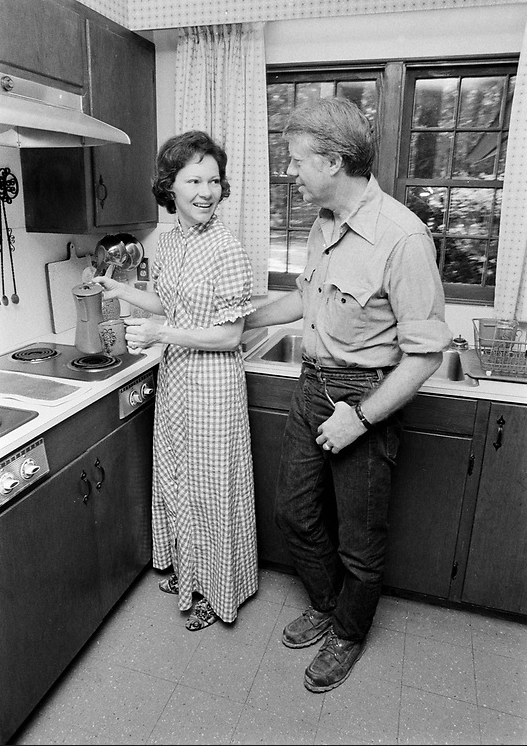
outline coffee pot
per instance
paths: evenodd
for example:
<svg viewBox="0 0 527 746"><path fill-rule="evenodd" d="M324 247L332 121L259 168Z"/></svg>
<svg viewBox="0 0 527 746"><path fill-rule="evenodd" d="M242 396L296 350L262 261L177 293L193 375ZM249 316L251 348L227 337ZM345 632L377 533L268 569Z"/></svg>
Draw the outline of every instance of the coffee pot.
<svg viewBox="0 0 527 746"><path fill-rule="evenodd" d="M103 352L103 347L99 332L99 323L103 321L102 308L102 301L103 287L97 283L83 283L72 288L77 314L75 338L75 347L80 351L87 354L93 354Z"/></svg>

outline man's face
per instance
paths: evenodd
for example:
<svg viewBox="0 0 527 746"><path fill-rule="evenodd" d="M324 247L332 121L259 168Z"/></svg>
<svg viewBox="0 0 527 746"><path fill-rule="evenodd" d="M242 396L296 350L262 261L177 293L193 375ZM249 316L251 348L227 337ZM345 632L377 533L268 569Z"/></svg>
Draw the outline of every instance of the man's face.
<svg viewBox="0 0 527 746"><path fill-rule="evenodd" d="M297 135L289 138L289 149L290 161L287 171L287 175L295 178L295 182L305 202L312 203L320 207L328 207L330 180L329 162L327 158L313 152L310 146L310 137Z"/></svg>

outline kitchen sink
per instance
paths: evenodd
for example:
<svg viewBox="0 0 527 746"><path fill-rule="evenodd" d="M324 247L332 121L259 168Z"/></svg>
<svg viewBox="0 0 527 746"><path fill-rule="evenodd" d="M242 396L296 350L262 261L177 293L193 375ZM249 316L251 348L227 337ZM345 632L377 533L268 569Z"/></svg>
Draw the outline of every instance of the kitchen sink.
<svg viewBox="0 0 527 746"><path fill-rule="evenodd" d="M460 356L458 350L450 350L443 351L443 360L441 365L434 373L431 377L433 379L440 379L452 381L464 381L465 379Z"/></svg>
<svg viewBox="0 0 527 746"><path fill-rule="evenodd" d="M254 362L264 361L289 365L300 365L302 361L302 335L300 330L280 330L271 335L266 342L247 355L246 360ZM451 381L464 382L465 378L459 352L453 348L443 352L443 362L431 378Z"/></svg>
<svg viewBox="0 0 527 746"><path fill-rule="evenodd" d="M0 405L0 438L13 430L38 416L38 411L26 410Z"/></svg>

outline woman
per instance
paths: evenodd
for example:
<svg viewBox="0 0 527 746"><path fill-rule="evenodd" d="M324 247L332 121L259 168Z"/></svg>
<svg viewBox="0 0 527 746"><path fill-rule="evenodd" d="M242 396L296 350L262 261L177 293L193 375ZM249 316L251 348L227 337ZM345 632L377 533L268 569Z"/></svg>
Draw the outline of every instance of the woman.
<svg viewBox="0 0 527 746"><path fill-rule="evenodd" d="M157 342L165 345L159 368L154 434L153 513L153 565L158 569L173 567L174 573L160 583L161 590L179 595L179 607L183 612L192 606L193 593L199 596L185 626L190 630L202 629L218 620L233 622L239 606L257 590L257 561L253 479L245 377L240 344L245 316L251 313L252 272L246 252L215 214L219 202L229 196L230 187L226 177L227 154L204 132L192 131L170 138L159 150L153 190L157 203L176 216L174 229L161 235L152 274L155 292L148 293L104 277L96 278L104 286L106 299L117 297L154 314L165 314L164 324L149 318L127 318L126 338L129 349L136 352Z"/></svg>

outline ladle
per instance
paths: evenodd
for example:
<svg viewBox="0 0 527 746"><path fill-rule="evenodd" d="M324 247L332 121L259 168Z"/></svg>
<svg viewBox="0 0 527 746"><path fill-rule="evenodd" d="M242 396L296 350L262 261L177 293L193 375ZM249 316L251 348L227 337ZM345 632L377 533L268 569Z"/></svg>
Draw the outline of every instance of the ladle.
<svg viewBox="0 0 527 746"><path fill-rule="evenodd" d="M2 302L4 305L8 305L8 299L5 293L5 286L4 263L3 241L2 234L2 227L0 222L0 266L2 286Z"/></svg>
<svg viewBox="0 0 527 746"><path fill-rule="evenodd" d="M0 200L2 207L2 215L0 217L0 254L2 289L2 303L8 306L9 300L5 292L4 250L2 232L1 217L3 218L5 224L7 243L7 248L9 254L13 286L13 293L10 298L14 304L19 304L19 297L17 293L15 276L13 255L14 249L14 238L8 224L5 203L11 204L14 198L18 195L19 189L18 181L15 176L8 167L0 168Z"/></svg>

